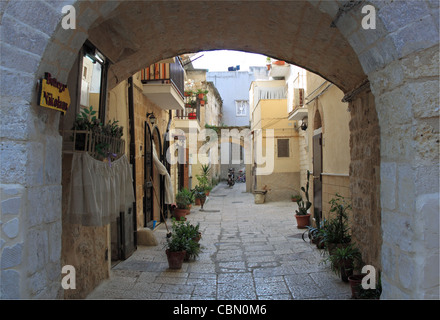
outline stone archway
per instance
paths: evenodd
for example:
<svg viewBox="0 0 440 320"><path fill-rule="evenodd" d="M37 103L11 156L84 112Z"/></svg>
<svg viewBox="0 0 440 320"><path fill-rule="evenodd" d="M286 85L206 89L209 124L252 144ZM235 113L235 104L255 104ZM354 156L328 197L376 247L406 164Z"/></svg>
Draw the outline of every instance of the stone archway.
<svg viewBox="0 0 440 320"><path fill-rule="evenodd" d="M439 210L438 169L438 105L438 45L439 39L438 2L373 1L352 7L341 7L337 1L310 1L284 2L236 2L232 8L228 2L143 2L108 1L104 2L70 1L76 9L77 29L64 30L61 26L62 8L68 2L9 1L0 8L2 23L1 100L1 155L2 221L7 231L2 236L2 287L7 297L52 298L57 296L60 287L61 177L61 139L58 133L59 113L36 106L36 81L48 72L65 84L79 49L88 38L113 62L109 72L109 89L150 63L181 53L223 48L262 53L306 68L321 75L344 91L351 110L351 175L356 178L350 183L352 191L361 196L356 200L361 222L374 229L375 235L362 239L369 245L379 235L380 243L373 244L380 251L372 261L381 262L383 294L384 298L438 298L438 214ZM362 29L362 6L372 4L376 13L376 29ZM188 21L199 9L205 12L201 19ZM368 194L371 198L365 202L361 194ZM366 122L369 130L362 129Z"/></svg>

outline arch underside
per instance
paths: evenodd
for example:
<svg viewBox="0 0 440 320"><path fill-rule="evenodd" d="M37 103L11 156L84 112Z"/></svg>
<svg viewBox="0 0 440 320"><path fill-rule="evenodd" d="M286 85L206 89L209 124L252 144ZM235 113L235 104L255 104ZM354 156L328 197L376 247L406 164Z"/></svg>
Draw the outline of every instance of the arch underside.
<svg viewBox="0 0 440 320"><path fill-rule="evenodd" d="M345 92L355 87L366 78L355 52L337 28L330 27L333 18L304 1L275 2L271 1L215 2L200 2L194 1L170 2L128 1L120 4L106 20L96 20L89 30L89 38L112 62L109 74L109 89L118 83L145 67L162 59L185 53L222 49L227 49L258 53L282 60L303 67L320 75L335 84Z"/></svg>

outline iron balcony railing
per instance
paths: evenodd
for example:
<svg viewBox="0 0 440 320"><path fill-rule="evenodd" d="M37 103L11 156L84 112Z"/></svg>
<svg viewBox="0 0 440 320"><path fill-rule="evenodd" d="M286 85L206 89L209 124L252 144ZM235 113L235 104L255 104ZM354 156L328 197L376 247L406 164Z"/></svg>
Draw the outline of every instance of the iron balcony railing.
<svg viewBox="0 0 440 320"><path fill-rule="evenodd" d="M184 70L179 58L176 57L174 63L157 63L153 64L146 68L141 70L141 80L143 84L146 84L154 82L161 82L165 84L171 84L176 90L183 99L184 95Z"/></svg>
<svg viewBox="0 0 440 320"><path fill-rule="evenodd" d="M200 123L200 107L196 107L198 108L187 108L184 110L178 110L177 109L175 118L182 119L194 120L198 120Z"/></svg>

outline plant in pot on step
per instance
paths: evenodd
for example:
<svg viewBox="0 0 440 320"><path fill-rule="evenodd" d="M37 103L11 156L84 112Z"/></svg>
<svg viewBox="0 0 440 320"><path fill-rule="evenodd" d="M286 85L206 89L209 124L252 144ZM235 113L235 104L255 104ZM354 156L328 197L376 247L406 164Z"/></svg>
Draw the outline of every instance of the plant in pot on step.
<svg viewBox="0 0 440 320"><path fill-rule="evenodd" d="M174 218L173 222L172 233L181 238L185 238L187 241L186 253L183 261L187 261L197 258L201 250L201 247L199 243L201 236L199 229L200 226L199 223L195 225L188 222L183 221L177 222Z"/></svg>
<svg viewBox="0 0 440 320"><path fill-rule="evenodd" d="M324 228L323 236L323 240L325 244L325 248L328 253L332 256L334 250L339 247L345 247L351 242L351 238L350 229L348 225L348 211L351 210L351 205L340 195L336 193L336 197L329 202L331 205L330 213L331 217L326 221Z"/></svg>
<svg viewBox="0 0 440 320"><path fill-rule="evenodd" d="M357 246L351 243L344 247L339 247L334 250L333 254L329 255L324 261L330 262L332 271L339 275L344 282L348 282L349 277L353 275L353 270L359 268L362 262L361 253Z"/></svg>
<svg viewBox="0 0 440 320"><path fill-rule="evenodd" d="M176 198L176 203L177 207L174 210L173 214L176 219L180 221L181 219L185 219L186 220L185 216L190 212L189 206L191 202L188 196L188 192L185 191L185 190L181 190L177 193Z"/></svg>
<svg viewBox="0 0 440 320"><path fill-rule="evenodd" d="M309 224L310 218L310 213L307 212L310 208L312 204L310 201L309 196L309 184L310 172L311 171L307 170L307 180L306 187L301 187L301 192L302 190L304 194L306 199L305 202L301 196L300 200L299 197L297 201L298 208L295 215L297 222L297 228L302 229L306 228Z"/></svg>
<svg viewBox="0 0 440 320"><path fill-rule="evenodd" d="M185 235L181 232L178 232L178 228L179 224L183 224L183 221L177 222L175 218L173 218L173 226L172 230L171 235L167 240L166 249L166 253L169 266L170 269L179 269L181 268L189 246L189 241Z"/></svg>
<svg viewBox="0 0 440 320"><path fill-rule="evenodd" d="M199 185L195 187L194 192L196 201L196 205L198 203L200 206L201 204L201 210L203 210L203 206L206 200L206 196L207 198L205 191L205 187Z"/></svg>

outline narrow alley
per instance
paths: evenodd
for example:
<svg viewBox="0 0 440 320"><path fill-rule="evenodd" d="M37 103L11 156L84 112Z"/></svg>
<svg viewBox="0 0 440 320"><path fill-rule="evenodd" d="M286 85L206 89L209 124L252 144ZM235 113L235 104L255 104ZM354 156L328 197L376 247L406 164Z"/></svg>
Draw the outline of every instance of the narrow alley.
<svg viewBox="0 0 440 320"><path fill-rule="evenodd" d="M169 270L165 251L167 227L163 223L156 228L154 233L159 243L156 247L139 246L132 256L113 267L110 278L99 285L87 298L92 299L114 299L199 300L211 299L220 300L254 300L327 299L350 299L351 294L349 284L342 282L338 276L332 273L328 265L322 264L323 256L315 246L303 241L301 237L304 230L298 229L293 215L295 203L286 201L261 204L254 204L253 195L245 192L245 184L239 182L230 190L223 181L213 189L202 212L199 206L193 206L187 219L194 224L200 223L202 251L197 259L184 263L181 270Z"/></svg>

